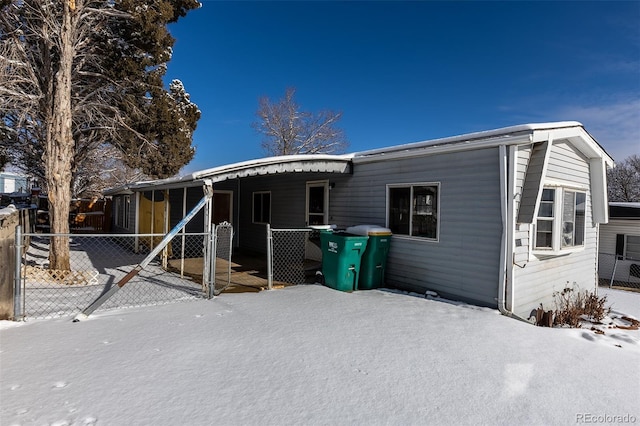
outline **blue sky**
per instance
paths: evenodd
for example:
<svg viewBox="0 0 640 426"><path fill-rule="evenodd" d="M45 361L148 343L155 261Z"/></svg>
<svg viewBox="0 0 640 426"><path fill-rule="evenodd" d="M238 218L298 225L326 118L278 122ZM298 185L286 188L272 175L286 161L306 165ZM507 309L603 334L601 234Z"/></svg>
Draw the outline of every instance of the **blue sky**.
<svg viewBox="0 0 640 426"><path fill-rule="evenodd" d="M204 6L169 27L176 40L165 80L180 79L203 114L194 137L196 157L182 172L187 172L262 157L261 136L253 129L259 97L266 96L275 102L283 96L287 87L296 87L296 102L306 111L317 112L326 108L344 113L339 126L345 131L351 152L527 123L576 120L582 124L617 161L640 152L640 2L514 2L305 2L232 2L200 0Z"/></svg>

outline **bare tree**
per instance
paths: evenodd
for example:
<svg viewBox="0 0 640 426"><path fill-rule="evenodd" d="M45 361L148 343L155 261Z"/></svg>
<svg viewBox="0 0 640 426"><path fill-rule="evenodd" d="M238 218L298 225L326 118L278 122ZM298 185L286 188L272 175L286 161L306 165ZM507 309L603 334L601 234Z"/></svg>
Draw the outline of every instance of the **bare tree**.
<svg viewBox="0 0 640 426"><path fill-rule="evenodd" d="M640 202L640 157L637 155L633 155L615 165L614 169L609 169L607 174L608 186L608 193L609 201L634 202Z"/></svg>
<svg viewBox="0 0 640 426"><path fill-rule="evenodd" d="M187 102L188 111L183 113L184 99L167 98L162 82L173 41L165 26L199 5L198 0L0 0L0 129L3 133L0 150L32 175L40 178L47 193L52 232L65 234L69 232L68 216L74 177L98 151L108 144L130 154L135 146L137 166L144 167L153 175L175 173L183 164L155 153L160 150L181 152L180 162L192 159L191 136L200 113L196 106ZM55 236L51 241L49 257L51 269L70 270L68 238ZM149 119L150 112L156 117L162 117L164 129L175 129L179 125L172 122L183 120L177 132L155 130L155 119ZM167 145L181 144L179 148Z"/></svg>
<svg viewBox="0 0 640 426"><path fill-rule="evenodd" d="M72 194L73 198L85 198L100 197L105 189L120 186L132 182L151 179L148 175L144 174L140 169L135 169L128 166L123 153L119 150L110 145L106 145L98 149L91 150L91 158L87 158L77 166L76 170L73 177L72 188Z"/></svg>
<svg viewBox="0 0 640 426"><path fill-rule="evenodd" d="M344 151L348 145L343 132L337 125L343 113L324 110L316 114L309 112L301 111L294 99L295 88L288 88L285 93L285 97L276 103L272 103L267 97L259 98L259 107L256 113L260 120L253 123L253 128L264 136L262 146L268 155L317 154L322 153L339 153Z"/></svg>

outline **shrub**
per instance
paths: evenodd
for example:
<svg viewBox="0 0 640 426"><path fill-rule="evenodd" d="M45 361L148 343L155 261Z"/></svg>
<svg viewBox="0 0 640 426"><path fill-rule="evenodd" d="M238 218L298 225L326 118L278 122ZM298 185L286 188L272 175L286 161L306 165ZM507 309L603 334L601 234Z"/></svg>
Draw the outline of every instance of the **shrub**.
<svg viewBox="0 0 640 426"><path fill-rule="evenodd" d="M556 307L554 314L554 325L561 326L566 326L574 328L580 328L583 321L588 321L598 323L610 312L610 307L605 307L606 300L606 296L600 297L586 290L582 291L576 288L575 283L573 287L566 287L562 291L554 293L554 299Z"/></svg>

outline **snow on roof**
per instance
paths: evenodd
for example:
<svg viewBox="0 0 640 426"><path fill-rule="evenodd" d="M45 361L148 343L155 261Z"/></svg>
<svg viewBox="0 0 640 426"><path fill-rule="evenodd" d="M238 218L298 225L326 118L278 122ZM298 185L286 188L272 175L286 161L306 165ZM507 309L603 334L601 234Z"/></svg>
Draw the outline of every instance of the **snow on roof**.
<svg viewBox="0 0 640 426"><path fill-rule="evenodd" d="M216 167L195 172L186 175L153 181L145 181L133 183L104 191L105 196L128 192L135 189L148 188L165 188L181 186L191 186L201 185L203 180L208 179L214 182L219 182L224 180L244 177L285 173L317 172L332 173L347 173L351 171L350 162L352 154L339 155L321 154L307 154L303 155L292 155L261 158Z"/></svg>
<svg viewBox="0 0 640 426"><path fill-rule="evenodd" d="M346 163L381 159L401 155L410 155L417 150L426 149L435 152L475 148L485 145L497 145L507 143L531 143L533 132L567 129L572 132L572 136L579 135L582 141L580 149L596 156L603 156L607 162L612 163L612 159L586 131L581 123L576 121L562 121L560 122L536 123L519 125L443 138L398 145L341 155L319 154L290 155L269 157L250 160L197 171L187 175L152 181L144 181L106 190L104 195L112 195L146 187L164 188L178 186L199 185L203 179L211 179L215 182L235 178L280 173L305 172L323 172L346 173Z"/></svg>
<svg viewBox="0 0 640 426"><path fill-rule="evenodd" d="M523 134L529 134L533 131L575 127L582 127L581 123L574 121L567 121L565 122L537 123L512 126L490 130L470 133L454 136L410 143L381 148L358 152L353 155L356 157L362 157L394 152L412 150L418 148L432 147L462 143L470 143L474 141L478 141L490 139L500 139Z"/></svg>

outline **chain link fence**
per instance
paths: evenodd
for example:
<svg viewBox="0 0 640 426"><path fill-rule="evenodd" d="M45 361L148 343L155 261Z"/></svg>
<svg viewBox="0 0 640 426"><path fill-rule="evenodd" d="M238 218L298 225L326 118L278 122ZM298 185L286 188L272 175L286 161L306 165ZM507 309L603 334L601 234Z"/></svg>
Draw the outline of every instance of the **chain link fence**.
<svg viewBox="0 0 640 426"><path fill-rule="evenodd" d="M215 242L213 250L214 254L212 267L213 273L213 287L212 294L217 296L230 286L232 270L231 265L233 237L233 228L231 224L224 222L214 228L214 237L212 241Z"/></svg>
<svg viewBox="0 0 640 426"><path fill-rule="evenodd" d="M310 229L275 229L267 226L268 252L268 284L271 289L274 283L299 284L315 282L315 272L320 269L322 256L318 231Z"/></svg>
<svg viewBox="0 0 640 426"><path fill-rule="evenodd" d="M70 234L66 235L27 233L21 235L22 248L17 244L16 250L22 249L20 275L20 291L17 300L16 319L33 318L51 318L77 314L118 283L144 260L165 235L159 234ZM161 253L101 305L100 310L127 307L156 305L208 297L208 283L202 278L207 259L205 255L207 246L212 247L215 253L224 257L217 261L230 263L232 230L224 230L223 244L217 245L215 239L210 239L207 233L184 233L176 235ZM53 236L69 237L70 251L70 271L49 270L48 257L50 241ZM216 284L231 280L228 276L216 273Z"/></svg>
<svg viewBox="0 0 640 426"><path fill-rule="evenodd" d="M599 285L612 287L613 286L640 289L640 262L637 261L625 260L619 255L604 253L598 253L598 267Z"/></svg>

